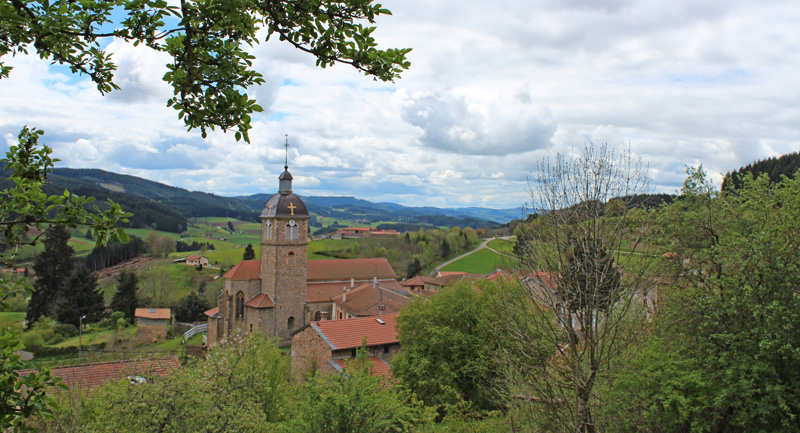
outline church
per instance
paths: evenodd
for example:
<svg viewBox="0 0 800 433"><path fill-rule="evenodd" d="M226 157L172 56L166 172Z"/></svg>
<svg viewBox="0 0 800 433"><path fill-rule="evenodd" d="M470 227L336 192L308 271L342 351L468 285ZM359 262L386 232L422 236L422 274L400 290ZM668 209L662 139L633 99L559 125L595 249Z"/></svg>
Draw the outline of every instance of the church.
<svg viewBox="0 0 800 433"><path fill-rule="evenodd" d="M279 176L279 191L267 201L261 213L261 250L259 260L246 260L239 263L224 275L224 281L217 308L209 310L208 344L212 344L232 336L243 335L257 331L268 337L276 336L283 342L287 342L292 332L301 328L310 322L334 318L332 298L339 296L357 286L369 283L397 290L403 290L386 258L323 260L307 261L308 227L309 213L303 201L292 192L292 177L286 164L284 172Z"/></svg>

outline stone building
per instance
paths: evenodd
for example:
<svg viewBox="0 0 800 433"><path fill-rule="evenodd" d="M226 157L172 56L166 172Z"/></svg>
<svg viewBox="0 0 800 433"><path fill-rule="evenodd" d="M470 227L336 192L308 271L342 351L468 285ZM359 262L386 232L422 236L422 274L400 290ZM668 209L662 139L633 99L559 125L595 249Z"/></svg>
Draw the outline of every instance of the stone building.
<svg viewBox="0 0 800 433"><path fill-rule="evenodd" d="M136 308L134 314L137 324L137 339L150 342L166 338L171 316L171 310L167 308Z"/></svg>
<svg viewBox="0 0 800 433"><path fill-rule="evenodd" d="M229 336L258 331L268 337L278 336L282 342L288 342L291 333L313 320L332 319L332 297L342 293L343 288L367 281L395 281L395 273L386 259L318 260L308 262L307 257L308 229L309 213L303 201L292 192L292 177L287 166L279 178L279 191L267 201L261 214L261 255L259 260L242 261L225 274L217 310L208 311L209 321L208 342L212 344Z"/></svg>
<svg viewBox="0 0 800 433"><path fill-rule="evenodd" d="M347 369L347 363L356 358L358 349L364 344L367 350L368 361L372 363L372 374L386 376L390 375L390 362L401 350L395 326L396 314L339 320L312 322L292 335L292 372L299 377L314 372L325 373Z"/></svg>

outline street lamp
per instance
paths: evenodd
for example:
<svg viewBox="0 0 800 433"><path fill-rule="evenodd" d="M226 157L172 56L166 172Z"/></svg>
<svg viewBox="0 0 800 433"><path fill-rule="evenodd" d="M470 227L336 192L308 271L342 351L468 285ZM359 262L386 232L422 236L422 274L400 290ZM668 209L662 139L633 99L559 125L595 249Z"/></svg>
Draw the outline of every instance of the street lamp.
<svg viewBox="0 0 800 433"><path fill-rule="evenodd" d="M79 364L81 363L82 351L82 320L86 318L86 316L84 315L80 317L79 322Z"/></svg>

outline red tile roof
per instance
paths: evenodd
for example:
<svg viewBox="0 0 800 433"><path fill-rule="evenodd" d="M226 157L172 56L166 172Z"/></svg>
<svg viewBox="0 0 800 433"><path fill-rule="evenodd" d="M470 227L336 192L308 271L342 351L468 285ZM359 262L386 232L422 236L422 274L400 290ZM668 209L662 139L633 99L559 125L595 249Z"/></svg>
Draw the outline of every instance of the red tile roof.
<svg viewBox="0 0 800 433"><path fill-rule="evenodd" d="M391 376L391 366L384 360L375 356L369 356L366 361L372 363L370 370L370 374L373 376ZM330 361L338 371L349 371L355 363L356 359L354 358L347 358L343 359L334 359Z"/></svg>
<svg viewBox="0 0 800 433"><path fill-rule="evenodd" d="M464 275L468 274L466 272L458 271L439 271L438 274L438 276L442 276L459 275Z"/></svg>
<svg viewBox="0 0 800 433"><path fill-rule="evenodd" d="M50 369L53 377L60 377L69 388L89 391L99 386L104 382L110 380L118 380L130 376L138 376L150 381L157 377L162 377L181 367L176 355L166 358L132 361L119 361L56 367ZM18 371L19 376L26 376L34 370L28 369Z"/></svg>
<svg viewBox="0 0 800 433"><path fill-rule="evenodd" d="M322 260L308 260L307 277L308 281L343 280L352 278L359 279L369 279L377 276L379 279L386 278L395 278L396 274L389 263L385 258L369 258L365 259L344 259Z"/></svg>
<svg viewBox="0 0 800 433"><path fill-rule="evenodd" d="M365 283L351 290L346 293L346 302L343 293L331 299L340 306L351 313L358 316L375 316L383 314L388 314L397 313L409 303L410 299L410 295L404 295L388 289L374 286L370 283ZM380 309L382 304L385 309Z"/></svg>
<svg viewBox="0 0 800 433"><path fill-rule="evenodd" d="M170 309L166 308L135 308L135 317L140 318L168 320L170 319Z"/></svg>
<svg viewBox="0 0 800 433"><path fill-rule="evenodd" d="M186 258L187 261L198 260L204 257L201 255L191 255L187 257Z"/></svg>
<svg viewBox="0 0 800 433"><path fill-rule="evenodd" d="M259 293L245 303L245 306L261 309L259 308L272 308L275 306L273 302L266 293Z"/></svg>
<svg viewBox="0 0 800 433"><path fill-rule="evenodd" d="M396 314L339 320L330 320L309 323L329 345L333 350L339 350L360 347L366 336L368 346L398 343L395 321ZM382 320L383 324L379 323L378 319Z"/></svg>
<svg viewBox="0 0 800 433"><path fill-rule="evenodd" d="M215 307L213 308L208 310L204 312L205 315L211 317L213 317L219 313L219 307Z"/></svg>
<svg viewBox="0 0 800 433"><path fill-rule="evenodd" d="M234 280L255 280L260 279L260 262L257 260L246 260L241 262L229 270L224 276L224 278Z"/></svg>
<svg viewBox="0 0 800 433"><path fill-rule="evenodd" d="M351 288L349 279L336 282L308 282L306 290L306 302L330 302L332 298L342 294L343 288ZM384 279L378 281L381 286L390 289L405 290L395 279ZM356 287L365 281L355 281Z"/></svg>

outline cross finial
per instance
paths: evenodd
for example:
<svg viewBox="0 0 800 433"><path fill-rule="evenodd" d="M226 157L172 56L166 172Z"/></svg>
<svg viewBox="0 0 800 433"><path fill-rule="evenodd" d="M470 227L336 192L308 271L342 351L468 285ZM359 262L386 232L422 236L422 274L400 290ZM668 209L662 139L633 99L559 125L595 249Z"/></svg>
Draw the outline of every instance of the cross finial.
<svg viewBox="0 0 800 433"><path fill-rule="evenodd" d="M285 170L289 171L288 170L288 149L289 145L288 140L288 134L289 133L285 134L286 139L285 146L286 150L285 163Z"/></svg>

